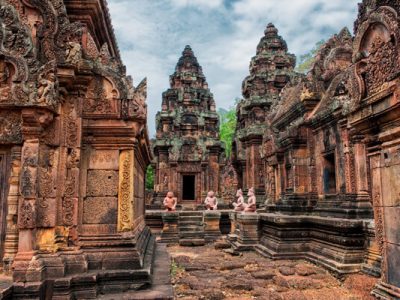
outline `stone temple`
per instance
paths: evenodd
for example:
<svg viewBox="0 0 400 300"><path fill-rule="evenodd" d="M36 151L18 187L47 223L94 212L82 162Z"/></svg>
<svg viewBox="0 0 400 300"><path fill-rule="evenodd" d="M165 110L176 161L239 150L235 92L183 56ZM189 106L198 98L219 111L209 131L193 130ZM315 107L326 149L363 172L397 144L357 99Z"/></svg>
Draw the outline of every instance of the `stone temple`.
<svg viewBox="0 0 400 300"><path fill-rule="evenodd" d="M296 58L274 24L267 25L250 63L249 74L243 81L242 96L236 111L237 122L230 157L225 157L225 146L219 136L219 119L214 101L201 67L189 46L185 47L170 80L170 87L162 96L155 137L151 142L147 128L147 81L134 85L122 62L105 0L0 0L0 299L322 299L400 299L400 52L400 3L387 0L364 0L359 4L353 32L346 28L329 38L318 50L307 74L295 72ZM146 170L150 164L155 170L154 190L145 192Z"/></svg>
<svg viewBox="0 0 400 300"><path fill-rule="evenodd" d="M176 66L175 71L170 77L170 88L162 94L162 109L156 116L157 127L156 140L154 144L155 168L155 181L158 203L162 201L168 191L173 191L180 205L200 204L205 197L208 191L212 190L218 194L220 190L220 170L223 163L224 148L219 139L219 121L215 103L202 70L190 46L186 46Z"/></svg>

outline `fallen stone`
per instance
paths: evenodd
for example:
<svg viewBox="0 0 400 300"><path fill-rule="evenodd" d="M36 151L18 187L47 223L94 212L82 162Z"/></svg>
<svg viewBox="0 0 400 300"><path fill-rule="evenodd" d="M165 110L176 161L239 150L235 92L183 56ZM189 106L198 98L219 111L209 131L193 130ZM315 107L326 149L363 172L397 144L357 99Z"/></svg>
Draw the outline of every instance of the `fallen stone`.
<svg viewBox="0 0 400 300"><path fill-rule="evenodd" d="M282 300L282 298L278 292L269 290L265 288L258 287L255 287L253 293L252 291L252 295L256 297L256 299L263 300Z"/></svg>
<svg viewBox="0 0 400 300"><path fill-rule="evenodd" d="M287 276L294 275L295 273L295 269L291 267L285 266L281 266L283 267L279 267L279 271L282 275Z"/></svg>
<svg viewBox="0 0 400 300"><path fill-rule="evenodd" d="M182 267L185 268L188 264L189 266L191 259L190 261L190 257L182 255L180 255L173 258L173 259L177 265Z"/></svg>
<svg viewBox="0 0 400 300"><path fill-rule="evenodd" d="M206 265L199 263L193 262L195 263L192 263L188 264L184 267L187 272L202 270L205 270L207 268Z"/></svg>
<svg viewBox="0 0 400 300"><path fill-rule="evenodd" d="M224 241L216 241L214 244L214 248L217 249L227 249L231 248L231 246L228 242Z"/></svg>
<svg viewBox="0 0 400 300"><path fill-rule="evenodd" d="M227 262L225 263L218 268L221 270L226 270L241 269L245 267L246 265L245 263L237 262Z"/></svg>
<svg viewBox="0 0 400 300"><path fill-rule="evenodd" d="M264 271L252 272L251 274L254 278L259 279L263 279L267 280L274 279L272 278L276 275L274 271L270 270L268 271Z"/></svg>
<svg viewBox="0 0 400 300"><path fill-rule="evenodd" d="M316 274L316 272L315 267L304 264L298 264L295 268L297 274L301 276L307 276L311 275Z"/></svg>
<svg viewBox="0 0 400 300"><path fill-rule="evenodd" d="M184 284L190 287L190 289L195 290L202 290L206 289L210 287L210 283L205 280L202 280L193 276L186 276L181 279L179 283L182 284Z"/></svg>
<svg viewBox="0 0 400 300"><path fill-rule="evenodd" d="M240 256L243 254L238 251L236 251L231 248L229 249L225 249L223 250L224 252L233 256Z"/></svg>
<svg viewBox="0 0 400 300"><path fill-rule="evenodd" d="M274 285L275 283L278 286L286 288L289 288L289 285L287 280L283 277L279 275L278 275L273 278Z"/></svg>
<svg viewBox="0 0 400 300"><path fill-rule="evenodd" d="M287 279L287 280L289 287L300 290L311 289L318 289L322 288L322 284L319 281L313 280L309 278L300 278L296 277L298 278L293 278Z"/></svg>
<svg viewBox="0 0 400 300"><path fill-rule="evenodd" d="M304 294L301 291L291 290L281 294L283 300L307 300L307 299Z"/></svg>
<svg viewBox="0 0 400 300"><path fill-rule="evenodd" d="M199 299L204 300L221 300L225 298L225 297L222 291L217 289L208 289L203 291L202 290L202 295L200 295Z"/></svg>
<svg viewBox="0 0 400 300"><path fill-rule="evenodd" d="M225 288L227 288L235 290L244 290L249 291L253 289L253 287L251 283L243 281L244 280L232 280L225 283Z"/></svg>

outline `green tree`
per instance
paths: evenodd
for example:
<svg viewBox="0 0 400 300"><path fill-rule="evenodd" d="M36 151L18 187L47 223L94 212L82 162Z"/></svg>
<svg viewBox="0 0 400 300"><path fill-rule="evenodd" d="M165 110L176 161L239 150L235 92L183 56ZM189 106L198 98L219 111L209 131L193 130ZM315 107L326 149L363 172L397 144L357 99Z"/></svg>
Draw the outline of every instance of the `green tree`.
<svg viewBox="0 0 400 300"><path fill-rule="evenodd" d="M148 190L152 190L154 187L154 170L152 166L153 165L149 165L146 171L146 189Z"/></svg>
<svg viewBox="0 0 400 300"><path fill-rule="evenodd" d="M231 153L232 148L232 144L234 136L236 124L236 109L235 107L231 107L227 110L223 109L222 108L218 110L218 113L220 117L220 126L219 130L220 134L220 138L225 144L225 146L226 156L229 157Z"/></svg>
<svg viewBox="0 0 400 300"><path fill-rule="evenodd" d="M308 53L304 54L299 57L299 61L297 66L296 69L297 72L306 74L311 68L315 60L315 56L325 42L323 39L319 41L318 41L315 45Z"/></svg>

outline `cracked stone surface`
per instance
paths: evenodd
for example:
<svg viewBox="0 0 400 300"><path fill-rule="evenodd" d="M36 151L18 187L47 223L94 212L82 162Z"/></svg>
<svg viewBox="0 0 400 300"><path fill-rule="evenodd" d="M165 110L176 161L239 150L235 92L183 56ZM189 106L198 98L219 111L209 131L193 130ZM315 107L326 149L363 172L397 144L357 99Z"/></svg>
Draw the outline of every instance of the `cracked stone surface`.
<svg viewBox="0 0 400 300"><path fill-rule="evenodd" d="M172 258L172 280L176 299L194 300L199 299L260 299L283 300L321 299L328 300L374 300L369 294L377 279L363 274L356 274L348 276L344 281L340 281L325 270L303 260L286 261L288 260L274 261L263 257L254 252L246 252L239 256L233 256L226 253L221 249L215 249L214 245L209 245L193 248L174 245L167 248Z"/></svg>

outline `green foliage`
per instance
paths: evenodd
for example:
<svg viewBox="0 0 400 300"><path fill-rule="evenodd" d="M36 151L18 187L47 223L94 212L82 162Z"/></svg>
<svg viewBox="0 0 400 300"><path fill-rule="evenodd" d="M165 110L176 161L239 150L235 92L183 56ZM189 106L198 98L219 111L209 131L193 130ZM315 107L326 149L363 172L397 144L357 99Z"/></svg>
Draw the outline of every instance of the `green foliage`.
<svg viewBox="0 0 400 300"><path fill-rule="evenodd" d="M176 263L175 260L172 260L171 267L171 274L173 278L174 278L185 271L185 269Z"/></svg>
<svg viewBox="0 0 400 300"><path fill-rule="evenodd" d="M150 165L149 165L146 171L146 189L148 190L152 190L154 187L154 170L152 166Z"/></svg>
<svg viewBox="0 0 400 300"><path fill-rule="evenodd" d="M232 143L233 141L236 124L236 107L232 107L227 110L223 109L219 109L218 113L220 118L220 138L225 144L225 146L226 156L229 157L231 153L232 147Z"/></svg>
<svg viewBox="0 0 400 300"><path fill-rule="evenodd" d="M298 64L295 71L306 74L311 68L315 60L315 56L321 47L325 42L324 40L319 40L315 45L309 52L300 56Z"/></svg>

